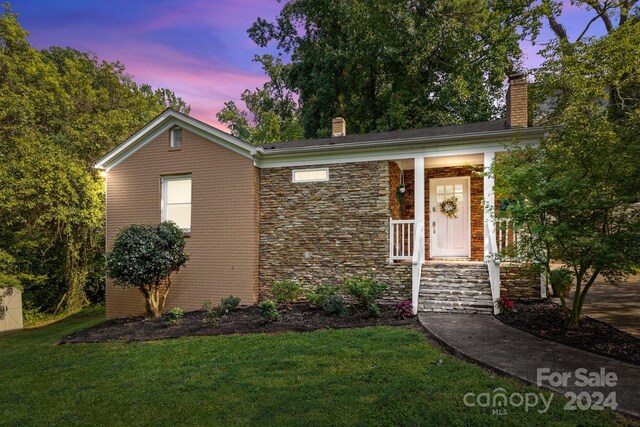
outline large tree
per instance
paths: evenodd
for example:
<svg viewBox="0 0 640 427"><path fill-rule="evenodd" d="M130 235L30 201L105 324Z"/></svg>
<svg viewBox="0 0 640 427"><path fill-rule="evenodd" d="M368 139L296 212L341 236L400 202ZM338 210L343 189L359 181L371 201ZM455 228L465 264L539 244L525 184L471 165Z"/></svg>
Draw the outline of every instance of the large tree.
<svg viewBox="0 0 640 427"><path fill-rule="evenodd" d="M122 64L100 61L92 54L54 47L41 51L34 50L26 40L27 32L23 30L8 6L3 6L0 22L0 253L5 253L13 259L12 272L23 281L25 305L28 309L53 310L57 308L74 311L86 302L85 289L87 285L99 283L104 262L103 251L104 183L92 166L99 156L110 150L168 106L187 112L188 108L182 100L166 89L152 90L149 86L136 84L126 72Z"/></svg>
<svg viewBox="0 0 640 427"><path fill-rule="evenodd" d="M640 157L640 24L629 21L601 39L586 39L572 44L570 50L559 45L566 42L558 39L547 48L547 61L536 74L537 90L548 96L540 105L537 116L551 124L559 124L539 146L513 150L496 165L500 193L511 202L506 212L524 229L515 251L522 256L535 259L550 273L552 261L558 261L566 265L574 275L573 307L565 313L568 327L577 327L586 296L600 275L612 281L632 273L640 264L640 169L637 162Z"/></svg>
<svg viewBox="0 0 640 427"><path fill-rule="evenodd" d="M305 137L329 136L332 117L346 117L349 133L356 133L413 128L488 120L500 115L505 75L519 67L520 55L518 25L524 25L525 12L531 1L508 2L497 0L472 1L468 0L442 1L348 0L289 0L284 3L281 12L274 22L259 18L249 30L250 37L261 48L273 43L281 54L290 59L278 77L286 89L299 103L298 113ZM251 113L229 123L233 131L236 124L251 119ZM268 105L266 110L278 116L279 112Z"/></svg>
<svg viewBox="0 0 640 427"><path fill-rule="evenodd" d="M595 23L600 22L603 26L606 34L610 34L619 27L637 18L640 8L637 0L571 0L568 5L566 1L550 0L543 0L531 4L526 14L528 23L525 27L536 38L542 25L546 23L555 35L556 41L563 45L570 45L581 42L588 38ZM579 32L577 36L571 38L565 26L560 22L566 7L579 8L587 11L591 17L580 26L578 26Z"/></svg>
<svg viewBox="0 0 640 427"><path fill-rule="evenodd" d="M229 127L230 131L236 136L250 143L276 142L286 140L295 140L303 137L303 130L299 120L299 111L295 96L286 86L286 78L291 66L283 64L282 60L269 55L265 55L261 57L255 57L254 61L261 63L263 69L269 78L262 88L257 88L253 91L247 89L240 96L248 111L240 110L234 101L227 101L223 110L217 113L218 120Z"/></svg>

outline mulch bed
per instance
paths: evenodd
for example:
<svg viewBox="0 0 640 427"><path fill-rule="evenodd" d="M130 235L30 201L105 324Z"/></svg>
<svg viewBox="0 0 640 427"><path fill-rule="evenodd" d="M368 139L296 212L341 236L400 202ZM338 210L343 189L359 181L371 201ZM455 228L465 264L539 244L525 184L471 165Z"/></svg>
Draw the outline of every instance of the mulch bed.
<svg viewBox="0 0 640 427"><path fill-rule="evenodd" d="M617 329L607 324L586 316L581 317L578 327L573 330L568 330L564 325L561 306L549 300L530 302L515 302L515 312L508 315L502 315L498 317L503 323L542 338L552 340L571 347L603 355L635 364L640 364L640 339Z"/></svg>
<svg viewBox="0 0 640 427"><path fill-rule="evenodd" d="M167 325L164 318L152 320L141 317L108 320L90 328L73 333L61 339L58 343L84 343L145 341L192 336L206 336L232 334L261 333L269 333L291 331L312 331L322 329L352 328L384 325L417 327L416 318L400 319L394 317L395 306L381 306L381 317L371 317L367 313L353 310L348 316L330 315L305 303L292 304L289 310L282 312L283 317L280 321L266 324L260 321L258 306L242 307L220 318L219 326L213 326L208 322L205 311L186 312L179 325Z"/></svg>

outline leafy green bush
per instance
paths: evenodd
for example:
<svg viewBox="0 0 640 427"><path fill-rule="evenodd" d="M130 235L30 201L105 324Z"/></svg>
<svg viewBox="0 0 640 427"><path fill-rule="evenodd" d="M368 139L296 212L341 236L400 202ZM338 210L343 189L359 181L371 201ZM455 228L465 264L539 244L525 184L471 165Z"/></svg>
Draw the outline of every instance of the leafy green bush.
<svg viewBox="0 0 640 427"><path fill-rule="evenodd" d="M171 286L170 275L186 264L189 256L185 249L184 232L174 222L165 222L155 225L130 225L121 229L114 241L111 252L107 256L107 275L114 280L116 285L124 287L137 287L145 298L147 313L154 318L160 317L166 301L166 297Z"/></svg>
<svg viewBox="0 0 640 427"><path fill-rule="evenodd" d="M330 314L345 316L348 314L348 304L342 296L338 295L330 295L321 302L320 307L321 309Z"/></svg>
<svg viewBox="0 0 640 427"><path fill-rule="evenodd" d="M204 303L203 308L206 312L206 316L209 323L214 327L219 325L221 317L237 309L241 301L241 298L230 295L229 297L222 298L220 304L216 305L212 300Z"/></svg>
<svg viewBox="0 0 640 427"><path fill-rule="evenodd" d="M220 305L220 309L224 315L225 314L226 314L237 309L240 304L241 300L241 298L230 295L230 296L223 298L222 299Z"/></svg>
<svg viewBox="0 0 640 427"><path fill-rule="evenodd" d="M303 291L302 285L300 282L290 279L283 279L274 283L271 290L271 295L273 299L276 303L285 305L290 304L295 300L301 296Z"/></svg>
<svg viewBox="0 0 640 427"><path fill-rule="evenodd" d="M325 301L330 297L336 294L339 289L338 287L333 287L323 284L317 286L314 291L310 291L306 293L305 297L311 306L321 308Z"/></svg>
<svg viewBox="0 0 640 427"><path fill-rule="evenodd" d="M282 319L282 314L278 310L277 306L275 302L271 300L265 300L259 304L260 317L261 321L267 323L274 322L278 321Z"/></svg>
<svg viewBox="0 0 640 427"><path fill-rule="evenodd" d="M207 320L210 325L215 327L219 325L220 321L219 320L220 314L221 316L220 310L220 306L214 304L213 301L208 301L204 303L203 308L205 312Z"/></svg>
<svg viewBox="0 0 640 427"><path fill-rule="evenodd" d="M381 314L380 306L376 303L372 303L368 305L366 309L368 314L373 317L379 317Z"/></svg>
<svg viewBox="0 0 640 427"><path fill-rule="evenodd" d="M342 288L346 293L350 295L356 300L359 307L366 310L373 316L377 316L381 313L376 301L381 298L388 285L375 279L372 275L369 277L357 277L347 278Z"/></svg>
<svg viewBox="0 0 640 427"><path fill-rule="evenodd" d="M175 307L173 308L167 312L166 317L166 323L169 325L176 325L180 324L183 317L184 317L184 310L178 307Z"/></svg>

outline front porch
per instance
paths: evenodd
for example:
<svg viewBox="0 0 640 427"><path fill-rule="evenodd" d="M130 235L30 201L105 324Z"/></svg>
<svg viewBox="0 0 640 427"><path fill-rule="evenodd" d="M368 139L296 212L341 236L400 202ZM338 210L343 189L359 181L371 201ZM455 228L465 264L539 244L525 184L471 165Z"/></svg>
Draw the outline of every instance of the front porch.
<svg viewBox="0 0 640 427"><path fill-rule="evenodd" d="M443 311L463 309L467 312L499 312L493 303L500 297L500 254L507 254L518 236L509 220L495 219L495 208L494 178L484 173L492 165L496 151L486 151L453 155L417 156L411 159L402 159L389 162L390 190L389 263L412 263L412 303L422 311ZM432 298L425 301L425 295Z"/></svg>

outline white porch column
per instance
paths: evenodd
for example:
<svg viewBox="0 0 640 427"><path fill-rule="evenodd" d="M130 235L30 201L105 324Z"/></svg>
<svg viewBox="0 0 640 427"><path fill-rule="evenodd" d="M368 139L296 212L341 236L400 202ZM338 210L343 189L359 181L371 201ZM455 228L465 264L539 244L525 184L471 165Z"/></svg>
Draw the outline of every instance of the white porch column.
<svg viewBox="0 0 640 427"><path fill-rule="evenodd" d="M414 157L414 236L418 234L418 230L422 230L418 237L414 238L414 242L417 246L418 252L413 254L412 275L412 304L414 314L418 314L418 304L422 267L425 257L425 183L424 156Z"/></svg>
<svg viewBox="0 0 640 427"><path fill-rule="evenodd" d="M486 225L488 221L492 221L493 219L495 204L495 199L494 188L495 180L493 176L488 176L484 175L484 224ZM495 241L496 237L495 232L495 228L488 228L484 227L485 232L484 239L484 251L485 259L491 255L491 238ZM495 158L495 152L484 152L484 167L486 173L492 165ZM493 231L492 235L486 232L488 229Z"/></svg>
<svg viewBox="0 0 640 427"><path fill-rule="evenodd" d="M414 157L414 211L415 229L417 230L421 224L423 229L426 233L425 224L425 178L424 157ZM423 249L425 245L424 233L423 232L420 244ZM424 261L424 250L423 253L423 257L422 261Z"/></svg>

